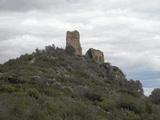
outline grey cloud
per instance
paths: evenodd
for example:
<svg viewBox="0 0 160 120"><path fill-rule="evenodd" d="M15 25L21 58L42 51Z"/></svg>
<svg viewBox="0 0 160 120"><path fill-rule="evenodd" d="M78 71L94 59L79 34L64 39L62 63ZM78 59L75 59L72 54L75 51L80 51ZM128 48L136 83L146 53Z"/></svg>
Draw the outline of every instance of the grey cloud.
<svg viewBox="0 0 160 120"><path fill-rule="evenodd" d="M0 0L0 10L13 11L25 11L37 9L46 9L46 8L51 6L52 5L56 6L56 5L61 4L66 1L64 0Z"/></svg>
<svg viewBox="0 0 160 120"><path fill-rule="evenodd" d="M46 10L50 10L55 13L58 12L63 12L65 9L65 11L76 10L76 8L79 8L82 4L86 5L88 2L84 0L76 0L78 1L70 0L0 0L0 11L2 12L6 11L13 12L25 12L34 10L38 10L42 11Z"/></svg>
<svg viewBox="0 0 160 120"><path fill-rule="evenodd" d="M16 12L25 11L36 10L53 9L55 13L58 10L62 11L75 10L82 10L87 9L92 11L93 10L97 8L99 9L97 10L102 10L106 12L109 10L121 10L119 11L128 10L135 11L144 13L153 14L157 13L157 10L158 12L160 8L159 7L160 1L158 0L147 1L147 2L144 0L120 0L122 1L114 0L106 0L108 1L101 0L103 1L95 0L73 0L0 0L0 11L18 11Z"/></svg>

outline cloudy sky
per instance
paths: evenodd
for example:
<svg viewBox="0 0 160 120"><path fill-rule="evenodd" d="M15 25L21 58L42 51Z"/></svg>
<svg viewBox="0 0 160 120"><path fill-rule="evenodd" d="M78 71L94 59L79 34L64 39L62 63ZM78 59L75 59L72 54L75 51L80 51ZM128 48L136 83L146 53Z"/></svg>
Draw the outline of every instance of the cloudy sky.
<svg viewBox="0 0 160 120"><path fill-rule="evenodd" d="M81 41L84 54L87 49L92 47L104 51L106 60L115 65L121 68L129 79L141 80L147 94L154 88L160 88L160 18L160 0L0 0L0 63L3 63L9 59L14 58L25 53L31 53L36 48L42 48L47 45L54 44L59 47L65 48L65 34L67 30L78 30L81 35Z"/></svg>

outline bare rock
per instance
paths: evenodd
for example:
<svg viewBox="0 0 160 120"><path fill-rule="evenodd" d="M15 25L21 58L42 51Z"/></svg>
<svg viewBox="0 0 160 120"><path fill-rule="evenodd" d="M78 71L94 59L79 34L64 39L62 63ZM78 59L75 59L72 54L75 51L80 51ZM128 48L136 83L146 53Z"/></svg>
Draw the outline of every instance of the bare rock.
<svg viewBox="0 0 160 120"><path fill-rule="evenodd" d="M87 51L86 56L87 57L88 57L94 60L95 62L100 63L104 63L104 55L102 51L91 48Z"/></svg>

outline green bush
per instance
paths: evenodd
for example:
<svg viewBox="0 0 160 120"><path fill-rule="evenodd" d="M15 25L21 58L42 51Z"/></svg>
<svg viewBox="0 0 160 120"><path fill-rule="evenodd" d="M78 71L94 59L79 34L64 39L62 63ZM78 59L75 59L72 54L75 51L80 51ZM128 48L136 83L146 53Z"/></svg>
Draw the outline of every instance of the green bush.
<svg viewBox="0 0 160 120"><path fill-rule="evenodd" d="M124 110L128 111L132 111L136 113L141 113L145 111L145 103L141 100L130 95L125 95L124 93L124 95L120 97L120 98L117 102L117 107L120 109L126 111Z"/></svg>
<svg viewBox="0 0 160 120"><path fill-rule="evenodd" d="M35 98L36 99L40 98L40 94L38 90L34 88L30 88L27 90L27 94L31 97Z"/></svg>
<svg viewBox="0 0 160 120"><path fill-rule="evenodd" d="M114 99L108 98L106 98L99 104L101 108L105 110L106 112L110 112L113 111L116 107L116 101L115 103Z"/></svg>
<svg viewBox="0 0 160 120"><path fill-rule="evenodd" d="M16 87L15 87L12 85L0 85L0 91L1 93L5 92L3 93L7 92L9 93L16 92L17 91Z"/></svg>
<svg viewBox="0 0 160 120"><path fill-rule="evenodd" d="M160 89L156 88L158 89L154 89L149 97L151 101L155 104L160 104Z"/></svg>

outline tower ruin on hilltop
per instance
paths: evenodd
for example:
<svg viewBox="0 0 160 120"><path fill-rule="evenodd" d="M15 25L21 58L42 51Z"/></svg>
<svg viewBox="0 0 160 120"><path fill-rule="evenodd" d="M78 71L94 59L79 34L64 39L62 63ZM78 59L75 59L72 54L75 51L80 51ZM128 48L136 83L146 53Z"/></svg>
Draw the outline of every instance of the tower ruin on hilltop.
<svg viewBox="0 0 160 120"><path fill-rule="evenodd" d="M68 31L67 30L66 41L66 48L70 47L74 48L75 51L74 52L75 55L79 55L82 56L82 50L80 42L80 36L79 32L75 30L75 31L72 32Z"/></svg>
<svg viewBox="0 0 160 120"><path fill-rule="evenodd" d="M70 48L70 47L74 48L74 55L77 55L82 56L82 50L80 42L80 35L78 31L76 30L72 32L68 31L67 30L66 37L66 49ZM95 62L100 63L104 63L104 55L102 51L91 48L87 51L87 52L85 56L89 58L94 60Z"/></svg>

